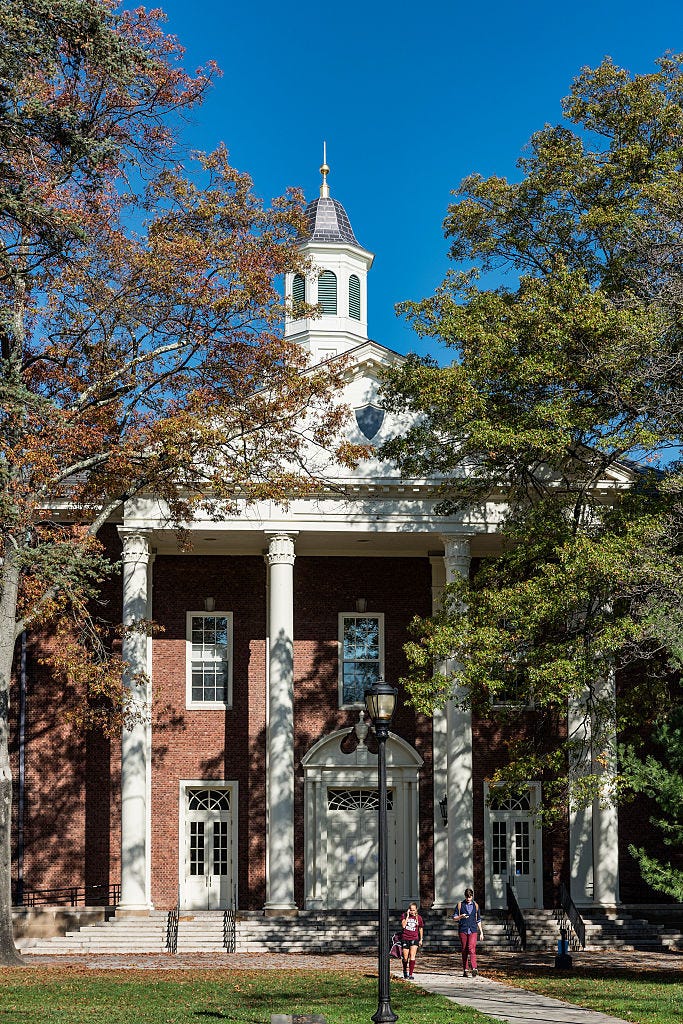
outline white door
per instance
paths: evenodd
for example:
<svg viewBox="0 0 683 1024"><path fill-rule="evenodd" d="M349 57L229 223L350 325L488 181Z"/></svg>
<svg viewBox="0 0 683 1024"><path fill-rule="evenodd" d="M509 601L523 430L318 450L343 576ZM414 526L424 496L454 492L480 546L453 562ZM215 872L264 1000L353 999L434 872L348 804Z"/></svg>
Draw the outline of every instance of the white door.
<svg viewBox="0 0 683 1024"><path fill-rule="evenodd" d="M234 880L233 859L233 826L230 789L188 789L185 825L185 871L183 909L216 910L228 908L233 905Z"/></svg>
<svg viewBox="0 0 683 1024"><path fill-rule="evenodd" d="M489 809L488 874L489 891L486 896L490 907L499 908L507 906L506 883L510 883L520 908L532 908L537 905L539 850L537 850L537 822L532 810L531 792L527 790L522 794L514 795L503 800L492 800L494 806Z"/></svg>
<svg viewBox="0 0 683 1024"><path fill-rule="evenodd" d="M327 838L327 908L350 909L376 909L378 905L378 859L377 828L378 824L377 791L372 789L345 789L328 789ZM389 790L387 796L388 886L390 907L396 904L396 837L393 790Z"/></svg>

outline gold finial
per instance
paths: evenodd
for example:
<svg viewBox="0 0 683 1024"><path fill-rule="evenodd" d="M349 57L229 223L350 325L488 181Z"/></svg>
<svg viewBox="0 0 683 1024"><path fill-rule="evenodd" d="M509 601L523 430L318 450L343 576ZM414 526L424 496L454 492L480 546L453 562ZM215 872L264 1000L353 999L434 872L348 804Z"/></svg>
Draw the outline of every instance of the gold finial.
<svg viewBox="0 0 683 1024"><path fill-rule="evenodd" d="M323 180L320 189L320 197L325 198L329 197L329 187L327 183L327 176L330 170L329 166L327 165L326 150L326 142L323 142L323 163L320 169Z"/></svg>

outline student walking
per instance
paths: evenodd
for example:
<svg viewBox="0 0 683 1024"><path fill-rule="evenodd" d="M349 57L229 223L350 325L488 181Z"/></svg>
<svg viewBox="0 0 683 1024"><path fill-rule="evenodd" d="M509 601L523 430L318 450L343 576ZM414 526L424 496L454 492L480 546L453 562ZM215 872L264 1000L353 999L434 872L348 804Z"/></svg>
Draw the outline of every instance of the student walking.
<svg viewBox="0 0 683 1024"><path fill-rule="evenodd" d="M424 932L424 922L418 911L417 904L413 901L409 906L408 910L404 912L401 919L402 935L401 939L403 974L404 979L413 980L415 964L418 947L422 947Z"/></svg>
<svg viewBox="0 0 683 1024"><path fill-rule="evenodd" d="M472 977L478 976L476 949L478 937L483 940L483 927L479 907L475 900L472 888L466 888L465 893L465 899L457 904L452 918L457 921L462 954L463 977L467 977L468 958L470 962Z"/></svg>

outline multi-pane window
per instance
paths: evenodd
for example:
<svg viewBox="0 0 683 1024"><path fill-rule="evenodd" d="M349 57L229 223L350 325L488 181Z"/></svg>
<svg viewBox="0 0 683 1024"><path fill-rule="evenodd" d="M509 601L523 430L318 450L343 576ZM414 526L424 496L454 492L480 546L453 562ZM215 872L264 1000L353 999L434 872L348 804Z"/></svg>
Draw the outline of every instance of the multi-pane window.
<svg viewBox="0 0 683 1024"><path fill-rule="evenodd" d="M515 875L528 875L530 872L530 846L529 821L515 821L514 825L515 831Z"/></svg>
<svg viewBox="0 0 683 1024"><path fill-rule="evenodd" d="M213 824L213 874L224 876L228 875L229 851L229 836L228 829L229 823L225 820L215 820Z"/></svg>
<svg viewBox="0 0 683 1024"><path fill-rule="evenodd" d="M328 789L328 810L332 811L361 810L377 810L379 806L379 797L377 789ZM393 789L388 789L386 795L386 805L388 811L393 811L394 805L394 793Z"/></svg>
<svg viewBox="0 0 683 1024"><path fill-rule="evenodd" d="M194 876L205 874L205 822L201 821L190 821L190 874Z"/></svg>
<svg viewBox="0 0 683 1024"><path fill-rule="evenodd" d="M231 683L232 617L230 613L203 613L193 612L188 614L188 634L187 638L188 658L188 705L216 706L223 707L231 703Z"/></svg>
<svg viewBox="0 0 683 1024"><path fill-rule="evenodd" d="M507 873L507 826L505 821L494 820L492 823L492 869L494 875L501 875Z"/></svg>
<svg viewBox="0 0 683 1024"><path fill-rule="evenodd" d="M340 617L340 707L364 705L366 688L372 686L383 673L383 616L379 614L358 614L342 613Z"/></svg>
<svg viewBox="0 0 683 1024"><path fill-rule="evenodd" d="M532 808L532 795L529 788L510 793L496 787L490 790L489 795L489 804L492 809L503 811L530 811Z"/></svg>

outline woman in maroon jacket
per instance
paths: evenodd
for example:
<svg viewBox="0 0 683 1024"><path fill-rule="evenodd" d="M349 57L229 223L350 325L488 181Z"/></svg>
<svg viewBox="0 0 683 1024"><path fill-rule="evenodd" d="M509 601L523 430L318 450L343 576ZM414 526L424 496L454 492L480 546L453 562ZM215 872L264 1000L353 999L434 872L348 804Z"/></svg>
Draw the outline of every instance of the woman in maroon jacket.
<svg viewBox="0 0 683 1024"><path fill-rule="evenodd" d="M403 978L413 980L417 949L423 945L424 923L418 911L417 905L414 901L409 906L408 910L403 913L401 921L403 931L401 940L403 961Z"/></svg>

